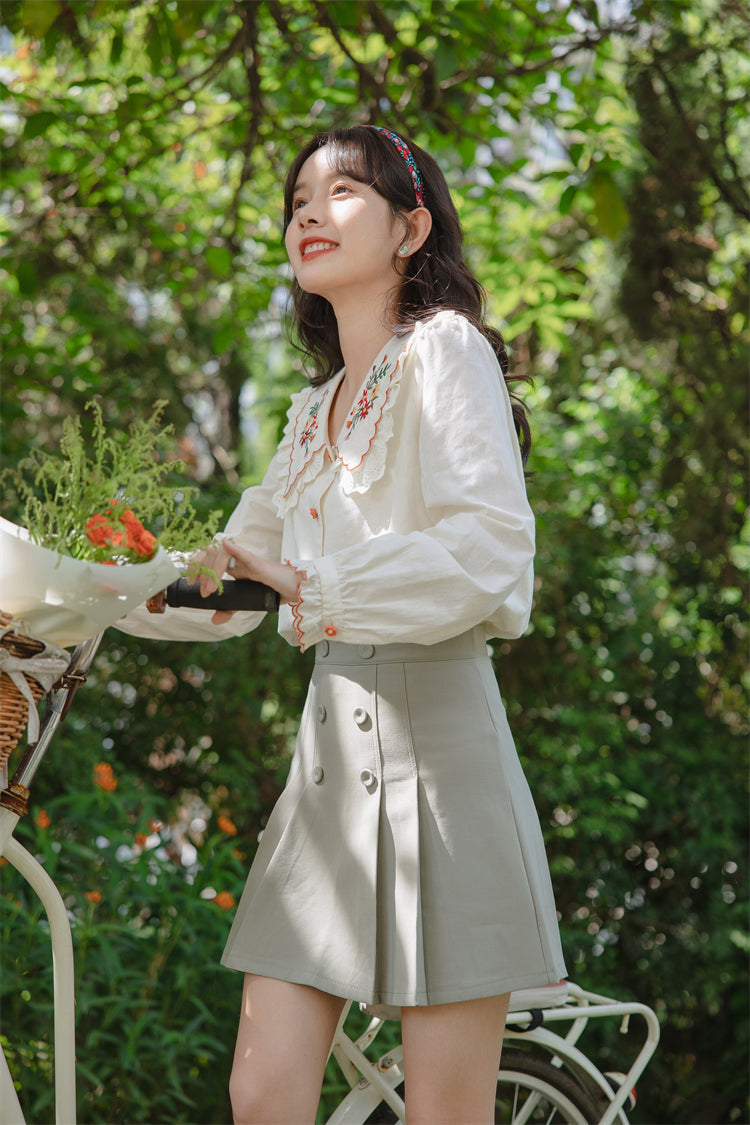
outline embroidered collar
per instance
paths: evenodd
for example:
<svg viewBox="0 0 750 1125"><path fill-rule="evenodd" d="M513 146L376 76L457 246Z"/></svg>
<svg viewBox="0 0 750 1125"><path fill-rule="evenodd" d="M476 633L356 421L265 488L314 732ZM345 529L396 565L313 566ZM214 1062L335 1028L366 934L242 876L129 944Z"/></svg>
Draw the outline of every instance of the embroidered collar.
<svg viewBox="0 0 750 1125"><path fill-rule="evenodd" d="M291 412L283 445L288 448L288 457L283 463L285 469L281 488L274 498L280 516L295 505L302 486L315 478L326 464L339 465L344 475L344 491L363 491L383 473L385 445L392 432L392 423L389 414L399 383L402 357L408 338L394 336L379 354L361 385L338 437L338 446L330 446L328 439L329 414L335 392L344 376L343 370L322 386L305 391L294 398L299 400L299 407ZM365 471L365 460L373 461L373 474ZM382 451L374 457L369 456L374 447Z"/></svg>

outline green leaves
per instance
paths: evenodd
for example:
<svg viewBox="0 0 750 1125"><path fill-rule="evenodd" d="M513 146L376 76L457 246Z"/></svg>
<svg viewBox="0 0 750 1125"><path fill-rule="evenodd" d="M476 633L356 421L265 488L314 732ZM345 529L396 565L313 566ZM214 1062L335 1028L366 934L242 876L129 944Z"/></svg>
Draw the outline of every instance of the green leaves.
<svg viewBox="0 0 750 1125"><path fill-rule="evenodd" d="M608 239L616 239L627 225L629 220L629 215L621 194L612 175L603 169L597 169L593 174L588 185L588 191L594 202L594 212L599 228Z"/></svg>

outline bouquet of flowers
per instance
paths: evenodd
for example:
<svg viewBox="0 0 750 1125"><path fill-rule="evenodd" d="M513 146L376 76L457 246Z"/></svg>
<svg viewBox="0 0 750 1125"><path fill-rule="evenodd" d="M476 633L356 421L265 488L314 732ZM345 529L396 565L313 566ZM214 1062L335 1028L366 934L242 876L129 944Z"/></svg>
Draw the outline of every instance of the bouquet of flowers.
<svg viewBox="0 0 750 1125"><path fill-rule="evenodd" d="M157 403L150 418L135 423L125 435L109 435L98 402L86 405L93 417L92 436L86 441L78 418L64 421L59 453L37 452L3 477L10 479L23 505L23 527L0 518L0 609L22 625L30 635L63 647L91 638L178 577L187 555L209 544L217 529L221 513L212 512L206 520L198 521L189 489L176 490L168 483L173 471L185 469L181 462L160 457L160 448L172 427L159 428L165 402Z"/></svg>

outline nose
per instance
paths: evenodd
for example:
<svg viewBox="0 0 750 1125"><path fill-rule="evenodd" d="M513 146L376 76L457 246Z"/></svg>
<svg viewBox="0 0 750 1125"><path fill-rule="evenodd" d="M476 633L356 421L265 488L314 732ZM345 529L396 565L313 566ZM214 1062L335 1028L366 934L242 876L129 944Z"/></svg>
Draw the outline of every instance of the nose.
<svg viewBox="0 0 750 1125"><path fill-rule="evenodd" d="M304 230L307 226L314 225L318 225L319 221L312 212L309 204L304 208L297 212L297 220L299 228Z"/></svg>

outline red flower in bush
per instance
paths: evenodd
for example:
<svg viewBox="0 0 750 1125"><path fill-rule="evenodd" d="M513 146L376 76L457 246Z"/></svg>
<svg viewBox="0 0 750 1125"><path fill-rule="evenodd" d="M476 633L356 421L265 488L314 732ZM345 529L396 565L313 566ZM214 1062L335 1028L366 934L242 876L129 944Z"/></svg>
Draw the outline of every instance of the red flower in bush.
<svg viewBox="0 0 750 1125"><path fill-rule="evenodd" d="M221 908L227 910L232 908L235 903L234 897L228 891L220 891L215 897L213 901Z"/></svg>
<svg viewBox="0 0 750 1125"><path fill-rule="evenodd" d="M94 765L95 784L106 791L115 791L118 785L117 780L114 776L112 768L108 763L101 762Z"/></svg>

